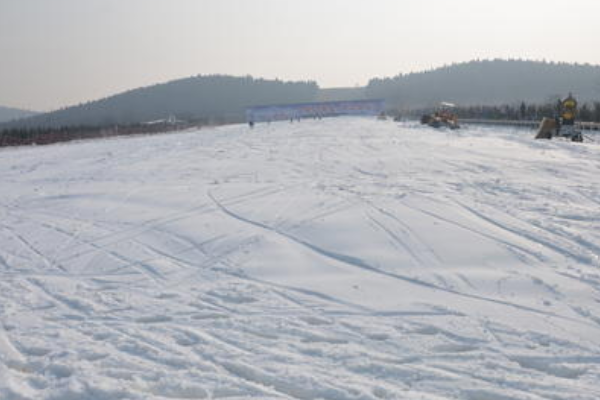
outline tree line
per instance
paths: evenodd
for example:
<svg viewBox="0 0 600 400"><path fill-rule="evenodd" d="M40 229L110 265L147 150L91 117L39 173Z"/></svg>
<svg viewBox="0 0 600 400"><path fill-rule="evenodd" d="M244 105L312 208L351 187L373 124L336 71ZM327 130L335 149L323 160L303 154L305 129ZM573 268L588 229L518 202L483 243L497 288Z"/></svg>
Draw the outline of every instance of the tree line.
<svg viewBox="0 0 600 400"><path fill-rule="evenodd" d="M456 107L455 112L459 118L470 119L511 120L531 120L535 121L540 120L544 117L555 117L560 115L560 102L540 104L528 104L522 101L521 104L494 106L486 106L482 105L474 106L460 106ZM584 122L600 122L600 102L595 102L591 103L585 103L579 106L578 111L577 120Z"/></svg>
<svg viewBox="0 0 600 400"><path fill-rule="evenodd" d="M13 128L0 131L0 147L31 145L44 145L77 140L81 140L99 138L106 138L118 136L144 135L179 131L191 128L199 128L201 121L189 122L181 121L174 123L164 121L151 124L143 124L137 123L133 124L106 126L88 126L84 125L74 126L68 126L53 128L44 127L30 128ZM229 122L224 120L211 120L210 125L220 124ZM208 119L204 123L209 124Z"/></svg>

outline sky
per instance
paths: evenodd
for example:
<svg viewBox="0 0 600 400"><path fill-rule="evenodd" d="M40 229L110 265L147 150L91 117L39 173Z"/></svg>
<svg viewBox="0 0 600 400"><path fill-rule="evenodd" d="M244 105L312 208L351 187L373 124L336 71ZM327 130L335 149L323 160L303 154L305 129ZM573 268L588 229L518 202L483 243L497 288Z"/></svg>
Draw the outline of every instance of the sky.
<svg viewBox="0 0 600 400"><path fill-rule="evenodd" d="M350 87L367 84L370 78L392 76L475 59L516 58L600 64L600 24L597 20L600 10L599 0L324 0L0 0L0 105L40 111L47 111L104 97L126 90L199 74L230 74L289 80L314 80L322 87Z"/></svg>

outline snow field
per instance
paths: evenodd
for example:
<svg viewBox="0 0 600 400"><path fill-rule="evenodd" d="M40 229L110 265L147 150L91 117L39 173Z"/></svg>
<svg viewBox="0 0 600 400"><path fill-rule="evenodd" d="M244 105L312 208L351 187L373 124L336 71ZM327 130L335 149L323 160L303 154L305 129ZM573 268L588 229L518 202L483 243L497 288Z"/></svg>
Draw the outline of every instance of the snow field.
<svg viewBox="0 0 600 400"><path fill-rule="evenodd" d="M460 131L436 131L413 124L355 118L260 124L253 129L240 125L174 134L0 150L0 399L389 399L598 399L600 393L600 144L532 141L532 131L468 127Z"/></svg>

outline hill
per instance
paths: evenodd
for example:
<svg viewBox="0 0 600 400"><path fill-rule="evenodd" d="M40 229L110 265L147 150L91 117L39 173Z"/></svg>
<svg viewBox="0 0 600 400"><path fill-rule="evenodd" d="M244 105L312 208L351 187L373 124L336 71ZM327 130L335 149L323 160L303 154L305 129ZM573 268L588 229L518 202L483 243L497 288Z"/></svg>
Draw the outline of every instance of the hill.
<svg viewBox="0 0 600 400"><path fill-rule="evenodd" d="M24 118L30 117L37 114L36 112L7 107L0 106L0 123L6 122L19 119Z"/></svg>
<svg viewBox="0 0 600 400"><path fill-rule="evenodd" d="M355 100L369 98L385 98L390 108L411 109L433 106L441 101L450 101L463 106L513 104L523 102L540 104L552 102L572 91L582 102L600 101L600 66L513 60L471 61L426 71L387 78L373 78L365 88L342 88L320 89L315 82L292 82L217 75L192 77L132 90L102 99L17 121L0 124L0 130L10 128L56 127L81 125L106 126L121 124L132 124L162 119L172 116L187 121L239 122L243 120L245 108L258 105L340 100Z"/></svg>
<svg viewBox="0 0 600 400"><path fill-rule="evenodd" d="M238 77L214 75L192 77L132 90L102 99L2 125L1 128L55 127L81 125L106 126L120 124L129 124L162 119L172 116L185 120L214 120L232 122L243 120L246 107L255 105L304 102L313 101L319 88L314 82L286 82L278 80L255 79L251 77Z"/></svg>
<svg viewBox="0 0 600 400"><path fill-rule="evenodd" d="M475 61L447 66L427 71L380 79L372 79L366 87L366 97L385 98L390 106L407 109L431 106L443 101L449 101L462 105L488 105L511 104L523 101L533 103L553 102L558 98L572 92L583 102L600 100L600 66L513 60L492 60L488 61Z"/></svg>

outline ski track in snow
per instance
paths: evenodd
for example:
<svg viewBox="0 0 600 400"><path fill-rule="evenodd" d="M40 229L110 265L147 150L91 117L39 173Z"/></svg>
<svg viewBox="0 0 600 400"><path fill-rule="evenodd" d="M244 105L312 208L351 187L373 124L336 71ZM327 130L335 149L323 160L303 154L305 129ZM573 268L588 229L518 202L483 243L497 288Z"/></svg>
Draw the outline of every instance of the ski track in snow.
<svg viewBox="0 0 600 400"><path fill-rule="evenodd" d="M469 400L542 399L600 399L600 144L532 140L532 131L472 126L453 132L360 118L260 124L253 129L240 125L174 134L0 149L0 400L58 399L465 399Z"/></svg>

